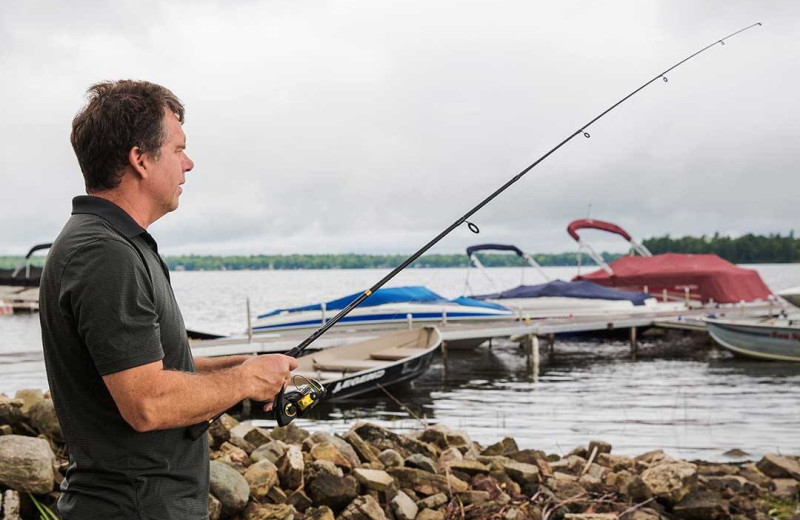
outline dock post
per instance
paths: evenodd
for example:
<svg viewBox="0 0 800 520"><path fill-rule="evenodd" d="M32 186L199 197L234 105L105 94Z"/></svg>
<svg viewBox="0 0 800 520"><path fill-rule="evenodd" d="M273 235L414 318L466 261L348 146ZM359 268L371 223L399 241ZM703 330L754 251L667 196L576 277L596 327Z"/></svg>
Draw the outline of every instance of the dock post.
<svg viewBox="0 0 800 520"><path fill-rule="evenodd" d="M247 322L248 336L248 343L251 343L253 338L252 321L250 303L249 296L246 299Z"/></svg>
<svg viewBox="0 0 800 520"><path fill-rule="evenodd" d="M631 357L635 362L637 359L638 352L637 331L637 327L631 327L630 332Z"/></svg>
<svg viewBox="0 0 800 520"><path fill-rule="evenodd" d="M526 364L529 378L534 381L538 381L539 361L539 343L538 336L534 334L530 334L524 337L524 345L526 357Z"/></svg>
<svg viewBox="0 0 800 520"><path fill-rule="evenodd" d="M442 325L447 325L447 309L445 308L443 308L442 313Z"/></svg>
<svg viewBox="0 0 800 520"><path fill-rule="evenodd" d="M408 329L411 330L413 329L413 318L411 313L408 313L406 316L408 324Z"/></svg>
<svg viewBox="0 0 800 520"><path fill-rule="evenodd" d="M548 352L551 354L555 353L554 352L555 338L555 333L550 333L548 336Z"/></svg>
<svg viewBox="0 0 800 520"><path fill-rule="evenodd" d="M493 346L493 338L489 338L488 348L491 350Z"/></svg>
<svg viewBox="0 0 800 520"><path fill-rule="evenodd" d="M446 341L442 341L441 345L442 367L442 377L443 381L447 381L447 370L448 350Z"/></svg>
<svg viewBox="0 0 800 520"><path fill-rule="evenodd" d="M323 302L321 305L321 324L324 326L326 322L327 318L326 317L326 303Z"/></svg>

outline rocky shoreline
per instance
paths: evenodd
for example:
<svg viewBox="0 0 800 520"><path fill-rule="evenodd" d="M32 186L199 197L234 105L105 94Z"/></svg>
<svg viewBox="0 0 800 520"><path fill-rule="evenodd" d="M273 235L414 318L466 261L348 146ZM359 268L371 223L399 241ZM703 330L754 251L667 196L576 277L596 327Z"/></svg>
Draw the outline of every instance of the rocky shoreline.
<svg viewBox="0 0 800 520"><path fill-rule="evenodd" d="M343 436L304 430L293 425L269 430L242 423L226 415L209 430L211 469L210 519L246 520L462 520L485 519L508 520L640 520L799 519L800 457L769 453L756 463L725 464L678 460L659 450L632 457L612 453L612 446L597 440L562 457L531 449L520 449L511 437L490 446L479 446L466 433L435 425L404 436L370 423L357 423ZM67 466L67 455L51 399L38 390L23 390L12 399L0 394L0 520L39 518L34 501L53 507Z"/></svg>

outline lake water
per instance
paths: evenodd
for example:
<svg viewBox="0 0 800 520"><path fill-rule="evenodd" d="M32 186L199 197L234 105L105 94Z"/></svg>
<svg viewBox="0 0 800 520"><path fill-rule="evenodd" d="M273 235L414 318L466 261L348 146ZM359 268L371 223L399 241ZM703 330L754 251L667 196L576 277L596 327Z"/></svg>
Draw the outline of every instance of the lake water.
<svg viewBox="0 0 800 520"><path fill-rule="evenodd" d="M542 371L535 382L527 374L525 358L514 343L496 342L473 351L450 353L445 379L441 360L437 358L429 372L414 382L390 390L393 396L422 421L441 423L467 431L477 441L488 444L513 435L520 445L562 454L595 438L613 443L615 452L635 455L659 447L678 457L724 460L723 452L739 447L755 458L772 451L800 454L800 364L743 361L719 350L703 336L675 333L662 337L644 337L640 344L638 362L631 361L626 340L579 338L558 339L554 355L543 355ZM275 308L327 300L367 288L389 270L301 270L291 271L176 272L172 274L174 288L189 328L220 333L242 332L246 326L246 300L249 296L253 315ZM19 315L0 318L0 392L12 395L19 388L47 388L42 366L38 316ZM400 429L417 429L421 422L387 395L379 394L340 404L321 404L313 419L297 421L302 426L317 430L344 431L356 420L368 420ZM465 271L460 269L409 269L400 274L390 285L425 285L449 298L465 293ZM775 291L800 284L800 265L754 265L765 281ZM521 271L509 267L488 270L498 287L507 287L521 283ZM469 284L474 292L494 291L492 283L473 269ZM575 268L545 268L549 276L567 279L575 273ZM528 284L540 281L535 272L524 273Z"/></svg>

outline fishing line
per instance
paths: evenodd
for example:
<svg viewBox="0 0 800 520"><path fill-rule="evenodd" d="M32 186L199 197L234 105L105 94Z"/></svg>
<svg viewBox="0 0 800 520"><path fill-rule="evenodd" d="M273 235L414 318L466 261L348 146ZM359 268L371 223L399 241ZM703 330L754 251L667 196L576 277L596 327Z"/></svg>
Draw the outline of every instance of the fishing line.
<svg viewBox="0 0 800 520"><path fill-rule="evenodd" d="M307 346L315 341L372 294L412 263L456 228L465 223L473 233L479 233L478 226L467 220L474 214L519 180L531 170L575 137L582 134L586 139L591 137L587 129L617 107L657 80L668 82L667 74L688 61L717 45L725 45L725 41L745 31L762 24L757 22L734 32L706 46L671 66L631 92L585 124L581 126L570 135L525 168L471 209L404 261L397 267L354 300L337 314L298 345L292 348L286 355L293 357L299 356ZM213 418L188 428L189 436L194 439L199 438L208 428L213 421L222 416L224 412L221 412ZM275 402L282 402L284 392L282 388L276 397ZM275 409L276 415L282 411Z"/></svg>

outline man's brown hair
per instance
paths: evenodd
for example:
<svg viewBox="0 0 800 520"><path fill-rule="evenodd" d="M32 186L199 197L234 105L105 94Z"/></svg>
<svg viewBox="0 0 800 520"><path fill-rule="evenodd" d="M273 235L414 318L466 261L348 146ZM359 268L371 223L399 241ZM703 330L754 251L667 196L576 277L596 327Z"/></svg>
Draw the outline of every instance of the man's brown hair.
<svg viewBox="0 0 800 520"><path fill-rule="evenodd" d="M87 91L88 103L74 118L72 124L71 142L84 177L86 189L88 193L119 187L124 168L128 165L128 153L134 147L138 147L155 160L159 159L160 148L168 136L164 121L164 109L173 112L182 124L184 120L184 107L178 98L169 90L159 85L145 81L121 80L101 82L91 86Z"/></svg>

